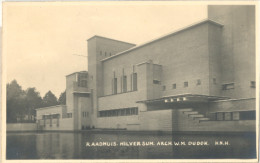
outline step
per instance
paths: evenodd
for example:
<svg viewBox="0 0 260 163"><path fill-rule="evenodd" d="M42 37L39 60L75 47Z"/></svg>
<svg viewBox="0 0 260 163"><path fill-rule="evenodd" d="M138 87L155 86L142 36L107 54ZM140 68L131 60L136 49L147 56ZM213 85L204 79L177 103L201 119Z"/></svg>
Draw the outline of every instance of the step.
<svg viewBox="0 0 260 163"><path fill-rule="evenodd" d="M193 109L191 108L186 108L182 109L180 109L178 110L184 112L187 111L193 111Z"/></svg>
<svg viewBox="0 0 260 163"><path fill-rule="evenodd" d="M207 118L197 118L195 119L200 121L198 122L205 121L209 121L211 119Z"/></svg>
<svg viewBox="0 0 260 163"><path fill-rule="evenodd" d="M203 118L205 116L201 114L190 114L189 117L196 118Z"/></svg>
<svg viewBox="0 0 260 163"><path fill-rule="evenodd" d="M191 114L198 114L198 112L196 111L184 111L183 113L188 115Z"/></svg>

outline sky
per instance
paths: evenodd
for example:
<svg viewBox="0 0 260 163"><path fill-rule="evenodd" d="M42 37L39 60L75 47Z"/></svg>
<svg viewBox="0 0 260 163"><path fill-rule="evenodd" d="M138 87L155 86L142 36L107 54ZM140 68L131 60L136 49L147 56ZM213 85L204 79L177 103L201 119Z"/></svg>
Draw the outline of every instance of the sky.
<svg viewBox="0 0 260 163"><path fill-rule="evenodd" d="M34 87L39 91L41 96L44 96L46 92L50 90L58 97L66 88L66 75L78 71L87 70L88 63L87 58L74 55L74 54L87 56L87 39L95 35L98 35L123 41L133 43L138 45L174 31L207 18L206 6L190 6L172 5L160 3L156 4L151 2L145 3L99 2L83 2L79 3L65 2L37 2L33 3L29 2L11 2L3 4L3 52L7 75L6 82L10 82L15 79L25 90L29 87Z"/></svg>

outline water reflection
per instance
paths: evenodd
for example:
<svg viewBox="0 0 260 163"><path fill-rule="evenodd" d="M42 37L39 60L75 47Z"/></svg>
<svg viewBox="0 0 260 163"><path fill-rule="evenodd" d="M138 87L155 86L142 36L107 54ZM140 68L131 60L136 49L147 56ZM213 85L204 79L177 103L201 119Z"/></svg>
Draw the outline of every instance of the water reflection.
<svg viewBox="0 0 260 163"><path fill-rule="evenodd" d="M255 138L255 134L252 133L235 135L233 134L229 135L199 134L179 134L167 135L131 133L115 133L111 134L91 133L67 133L51 132L47 133L7 133L7 159L172 159L170 158L178 159L187 158L185 159L198 158L256 158ZM119 146L123 142L151 142L155 145L141 146ZM102 142L108 142L106 143L116 142L118 146L86 146L87 142L91 143ZM209 145L189 145L191 142L196 144L197 141L201 142L202 141ZM215 145L215 141L220 142L218 141L228 142L228 145ZM166 144L172 141L173 145ZM183 144L181 145L177 145L178 142ZM163 143L167 145L158 145Z"/></svg>

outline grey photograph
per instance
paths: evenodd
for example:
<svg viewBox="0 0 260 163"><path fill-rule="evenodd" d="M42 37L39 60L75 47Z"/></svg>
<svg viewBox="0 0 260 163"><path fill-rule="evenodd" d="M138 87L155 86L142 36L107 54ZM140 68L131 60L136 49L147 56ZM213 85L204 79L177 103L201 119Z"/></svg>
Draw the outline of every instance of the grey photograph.
<svg viewBox="0 0 260 163"><path fill-rule="evenodd" d="M4 66L3 95L6 106L2 113L5 132L2 143L3 161L71 160L91 162L101 160L115 161L124 160L131 161L145 160L162 161L190 160L209 160L227 159L234 162L245 161L257 162L258 158L257 153L258 111L256 94L258 89L256 55L256 15L257 7L256 3L219 5L204 3L200 5L185 4L172 2L28 2L5 2L3 6L3 50Z"/></svg>

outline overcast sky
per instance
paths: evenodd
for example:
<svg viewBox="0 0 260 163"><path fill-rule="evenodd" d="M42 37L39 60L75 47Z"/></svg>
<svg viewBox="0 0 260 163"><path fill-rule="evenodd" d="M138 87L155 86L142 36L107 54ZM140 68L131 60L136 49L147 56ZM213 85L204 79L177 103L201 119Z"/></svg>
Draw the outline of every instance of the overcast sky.
<svg viewBox="0 0 260 163"><path fill-rule="evenodd" d="M66 3L62 2L48 3L23 3L6 3L3 10L4 42L4 53L7 65L7 82L16 79L23 89L30 87L36 87L42 97L50 89L57 97L65 88L65 76L76 71L87 70L87 58L75 56L71 54L87 55L87 44L86 40L94 35L98 35L137 44L143 43L204 19L207 17L206 6L194 6L156 5L133 5L125 5L122 3L109 3L103 4L100 2L96 4L84 2L80 3Z"/></svg>

